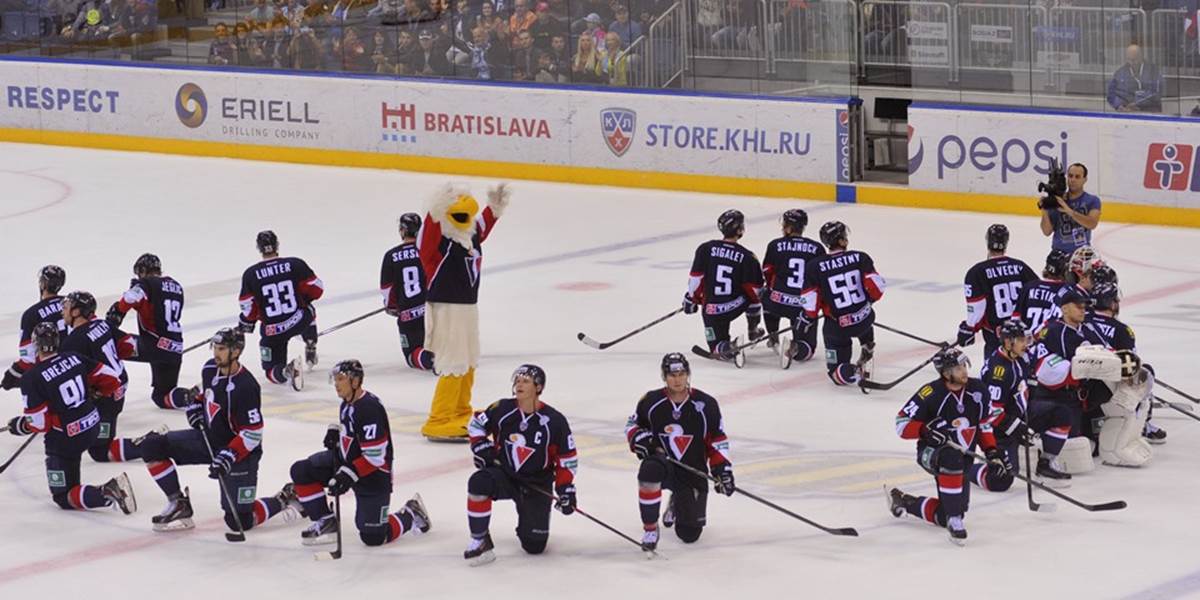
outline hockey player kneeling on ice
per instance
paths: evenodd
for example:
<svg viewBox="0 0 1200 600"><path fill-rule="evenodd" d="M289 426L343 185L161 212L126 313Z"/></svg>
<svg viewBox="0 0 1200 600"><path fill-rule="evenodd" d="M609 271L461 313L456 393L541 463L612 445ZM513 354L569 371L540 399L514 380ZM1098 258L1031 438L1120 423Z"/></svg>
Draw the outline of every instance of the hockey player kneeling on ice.
<svg viewBox="0 0 1200 600"><path fill-rule="evenodd" d="M239 362L245 345L244 335L238 329L224 328L214 333L210 343L213 356L202 368L200 385L191 388L186 413L190 429L148 433L140 445L142 456L152 477L167 497L168 503L162 512L151 519L154 531L170 531L194 528L193 511L187 489L181 489L176 465L209 465L209 477L228 487L227 494L221 494L221 504L225 521L230 530L248 530L263 523L288 508L292 498L289 486L272 497L256 498L258 471L262 450L261 390L257 381ZM227 496L233 498L237 507L228 506ZM292 520L295 515L286 515L285 520Z"/></svg>
<svg viewBox="0 0 1200 600"><path fill-rule="evenodd" d="M968 508L970 487L964 483L964 474L973 468L973 457L947 443L952 442L969 451L978 443L986 452L988 489L1007 489L1012 483L1012 470L1003 450L999 449L987 420L989 402L986 389L980 380L969 377L969 360L959 349L951 347L934 356L934 365L941 378L921 387L896 416L896 431L902 439L917 439L917 459L919 466L936 477L937 497L915 497L893 487L888 493L890 511L897 518L905 512L947 529L952 542L963 545L967 537L963 520Z"/></svg>
<svg viewBox="0 0 1200 600"><path fill-rule="evenodd" d="M745 233L745 217L739 210L730 209L720 215L717 222L722 238L705 242L696 248L682 305L685 313L690 314L701 311L709 350L717 360L734 360L736 340L731 341L730 326L742 313L746 315L749 340L758 339L763 333L760 327L762 307L758 291L763 283L762 267L754 253L738 243Z"/></svg>
<svg viewBox="0 0 1200 600"><path fill-rule="evenodd" d="M20 380L21 391L25 401L24 414L10 419L6 429L13 435L22 436L45 432L46 472L53 501L64 510L92 510L116 505L125 515L136 511L136 502L128 477L123 473L100 486L80 485L80 456L97 441L101 416L95 402L96 398L113 395L120 386L116 373L108 366L72 352L60 352L59 328L52 322L41 322L32 327L30 342L35 361L28 366Z"/></svg>
<svg viewBox="0 0 1200 600"><path fill-rule="evenodd" d="M399 230L402 240L401 244L390 249L384 255L381 267L380 288L386 313L396 319L404 359L409 367L419 370L432 371L434 367L434 352L425 348L426 276L416 242L422 226L422 219L417 213L404 213L399 220Z"/></svg>
<svg viewBox="0 0 1200 600"><path fill-rule="evenodd" d="M1020 318L1012 318L1003 322L995 330L999 346L994 352L986 357L981 373L981 378L987 390L990 403L990 411L987 419L1008 469L1014 471L1019 468L1018 450L1020 446L1031 444L1026 407L1026 386L1025 382L1029 367L1026 354L1029 342L1026 324ZM1014 477L1006 473L997 473L998 465L988 465L972 464L968 470L969 480L984 489L991 491L1005 491L1010 488Z"/></svg>
<svg viewBox="0 0 1200 600"><path fill-rule="evenodd" d="M642 545L645 550L654 550L659 540L658 524L663 487L672 492L666 512L662 517L663 526L674 527L678 538L688 544L698 540L706 523L708 480L684 470L669 462L668 457L717 478L716 491L730 497L734 493L735 485L727 440L718 403L712 396L690 386L690 364L681 353L669 353L662 358L661 372L665 387L654 389L643 395L626 425L626 436L632 450L641 460L638 476L639 488L639 508L644 530Z"/></svg>
<svg viewBox="0 0 1200 600"><path fill-rule="evenodd" d="M379 547L415 530L424 533L431 529L431 522L420 495L416 494L397 512L389 514L392 486L393 449L388 417L379 397L363 389L364 369L358 360L350 359L339 362L331 371L329 378L342 402L339 407L339 424L330 426L324 439L325 450L293 464L291 471L294 488L304 514L313 522L301 535L304 546L335 542L339 526L329 508L325 493L339 496L353 489L356 501L355 523L363 544Z"/></svg>
<svg viewBox="0 0 1200 600"><path fill-rule="evenodd" d="M39 301L25 310L20 319L20 334L17 358L0 378L0 389L7 390L17 388L21 385L21 377L36 361L37 352L32 333L38 323L49 323L55 326L63 337L67 333L61 315L61 302L63 298L58 294L65 283L66 274L62 268L56 265L45 265L39 272L38 282L39 290Z"/></svg>
<svg viewBox="0 0 1200 600"><path fill-rule="evenodd" d="M778 349L781 355L788 354L790 358L801 362L809 359L815 354L817 331L815 326L804 328L800 326L800 316L803 312L802 293L807 286L805 282L805 264L826 254L824 247L818 241L802 236L809 220L807 213L800 209L789 209L780 217L783 236L769 242L763 261L763 274L766 285L762 298L765 325L768 332L778 332L781 318L788 318L790 326L790 335L785 334L783 340L791 339L786 347ZM772 346L777 345L779 336L772 336L768 343Z"/></svg>
<svg viewBox="0 0 1200 600"><path fill-rule="evenodd" d="M474 415L468 427L471 449L476 470L468 480L467 510L470 538L464 557L474 567L495 560L489 528L493 500L512 499L519 517L516 532L522 547L528 554L540 554L545 550L548 539L552 502L565 515L573 514L576 504L574 480L577 464L577 452L568 422L560 412L540 400L546 385L546 372L536 365L526 364L517 368L512 375L512 397L500 400ZM552 484L558 499L552 499L549 490Z"/></svg>

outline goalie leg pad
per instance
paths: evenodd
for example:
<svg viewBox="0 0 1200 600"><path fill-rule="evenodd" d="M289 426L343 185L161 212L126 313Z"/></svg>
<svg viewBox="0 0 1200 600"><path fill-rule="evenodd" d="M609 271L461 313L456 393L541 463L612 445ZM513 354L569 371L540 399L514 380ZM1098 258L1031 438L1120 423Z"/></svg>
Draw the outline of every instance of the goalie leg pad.
<svg viewBox="0 0 1200 600"><path fill-rule="evenodd" d="M1085 437L1072 437L1065 442L1062 450L1058 456L1058 462L1063 471L1072 475L1090 472L1096 467L1092 455L1091 441Z"/></svg>
<svg viewBox="0 0 1200 600"><path fill-rule="evenodd" d="M1103 463L1111 466L1140 467L1149 462L1153 455L1151 447L1141 435L1149 410L1149 402L1142 402L1133 412L1118 402L1113 401L1107 402L1101 408L1106 416L1101 426L1099 437L1099 454Z"/></svg>

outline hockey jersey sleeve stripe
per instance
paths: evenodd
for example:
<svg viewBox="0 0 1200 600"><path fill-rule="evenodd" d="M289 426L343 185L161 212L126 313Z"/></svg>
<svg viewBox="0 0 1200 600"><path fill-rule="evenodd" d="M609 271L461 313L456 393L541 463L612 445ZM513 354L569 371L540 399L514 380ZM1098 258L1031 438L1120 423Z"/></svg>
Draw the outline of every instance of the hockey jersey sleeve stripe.
<svg viewBox="0 0 1200 600"><path fill-rule="evenodd" d="M383 301L383 306L386 308L394 308L397 306L393 297L393 285L388 284L381 287L380 291Z"/></svg>
<svg viewBox="0 0 1200 600"><path fill-rule="evenodd" d="M572 450L564 454L558 454L558 450L557 446L550 446L550 454L555 457L555 486L562 486L572 483L576 474L578 465L577 452Z"/></svg>
<svg viewBox="0 0 1200 600"><path fill-rule="evenodd" d="M625 429L625 433L628 443L632 444L634 438L641 430L641 429L637 421L637 414L635 413L628 418Z"/></svg>
<svg viewBox="0 0 1200 600"><path fill-rule="evenodd" d="M97 364L96 368L88 375L88 383L98 389L102 396L113 397L121 386L121 384L118 373L108 366L103 364Z"/></svg>
<svg viewBox="0 0 1200 600"><path fill-rule="evenodd" d="M359 477L364 477L374 472L383 468L384 463L381 457L377 465L374 459L370 458L365 454L353 460L352 465Z"/></svg>
<svg viewBox="0 0 1200 600"><path fill-rule="evenodd" d="M35 432L45 432L51 427L50 419L48 419L49 407L48 403L43 403L37 406L24 409L24 414L28 421L28 428Z"/></svg>
<svg viewBox="0 0 1200 600"><path fill-rule="evenodd" d="M254 427L244 428L238 431L236 436L230 442L227 447L233 451L239 461L243 459L256 449L261 444L262 438L262 426L260 424Z"/></svg>
<svg viewBox="0 0 1200 600"><path fill-rule="evenodd" d="M256 322L259 318L257 305L253 295L244 295L239 298L240 309L241 311L240 318L243 323L250 324Z"/></svg>
<svg viewBox="0 0 1200 600"><path fill-rule="evenodd" d="M914 419L908 417L902 413L902 414L896 417L896 431L898 436L903 439L916 439L920 437L921 430L924 425L924 422Z"/></svg>
<svg viewBox="0 0 1200 600"><path fill-rule="evenodd" d="M1041 359L1038 364L1036 371L1036 378L1040 385L1053 389L1057 389L1061 387L1078 383L1070 374L1071 362L1055 354L1051 354Z"/></svg>
<svg viewBox="0 0 1200 600"><path fill-rule="evenodd" d="M743 290L747 298L752 305L760 304L761 300L758 293L758 288L755 284L749 283L743 283Z"/></svg>
<svg viewBox="0 0 1200 600"><path fill-rule="evenodd" d="M865 273L865 279L864 283L867 292L872 302L880 300L883 295L886 288L886 282L882 276L875 272Z"/></svg>
<svg viewBox="0 0 1200 600"><path fill-rule="evenodd" d="M688 295L694 299L697 299L697 292L701 289L703 282L703 273L696 273L694 272L690 274L688 284Z"/></svg>
<svg viewBox="0 0 1200 600"><path fill-rule="evenodd" d="M118 310L123 313L129 310L140 306L149 300L140 285L135 285L124 292L118 304Z"/></svg>
<svg viewBox="0 0 1200 600"><path fill-rule="evenodd" d="M468 425L468 436L472 444L487 437L488 433L485 425L486 417L484 411L480 411L475 413Z"/></svg>
<svg viewBox="0 0 1200 600"><path fill-rule="evenodd" d="M36 354L35 345L31 339L23 339L20 343L18 349L18 358L16 362L19 363L22 371L26 370L36 362Z"/></svg>
<svg viewBox="0 0 1200 600"><path fill-rule="evenodd" d="M971 298L967 300L967 312L966 323L976 331L978 331L982 328L984 319L986 315L986 297L981 296L977 298Z"/></svg>
<svg viewBox="0 0 1200 600"><path fill-rule="evenodd" d="M299 293L311 302L320 298L324 292L324 285L322 280L314 274L311 278L300 283L299 288Z"/></svg>
<svg viewBox="0 0 1200 600"><path fill-rule="evenodd" d="M801 293L801 304L806 315L810 318L814 318L818 315L819 305L818 298L819 296L817 287L810 287L805 289Z"/></svg>
<svg viewBox="0 0 1200 600"><path fill-rule="evenodd" d="M484 242L489 236L498 220L498 218L490 206L487 206L476 219L479 225L478 229L480 236L480 243Z"/></svg>
<svg viewBox="0 0 1200 600"><path fill-rule="evenodd" d="M124 360L130 358L137 356L137 345L136 340L133 336L126 334L118 340L118 357Z"/></svg>
<svg viewBox="0 0 1200 600"><path fill-rule="evenodd" d="M708 449L708 459L710 466L715 466L723 464L732 464L731 459L729 441L725 435L720 435L707 441Z"/></svg>

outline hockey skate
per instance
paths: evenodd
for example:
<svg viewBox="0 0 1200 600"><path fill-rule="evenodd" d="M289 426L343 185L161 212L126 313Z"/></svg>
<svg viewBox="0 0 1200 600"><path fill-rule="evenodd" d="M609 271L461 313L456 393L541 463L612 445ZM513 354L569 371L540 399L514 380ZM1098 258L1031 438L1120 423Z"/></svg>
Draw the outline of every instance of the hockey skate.
<svg viewBox="0 0 1200 600"><path fill-rule="evenodd" d="M495 561L494 546L489 534L485 534L482 538L471 537L468 547L463 554L464 558L468 561L469 565L473 567L481 566Z"/></svg>
<svg viewBox="0 0 1200 600"><path fill-rule="evenodd" d="M304 372L301 358L297 357L288 363L285 369L285 375L295 391L302 391L304 387Z"/></svg>
<svg viewBox="0 0 1200 600"><path fill-rule="evenodd" d="M874 343L862 344L860 348L860 355L858 360L855 364L855 369L859 376L860 380L869 379L872 371L872 363L874 347Z"/></svg>
<svg viewBox="0 0 1200 600"><path fill-rule="evenodd" d="M894 517L899 518L903 516L909 504L914 498L903 492L898 488L891 488L890 490L884 485L885 499L888 504L889 511Z"/></svg>
<svg viewBox="0 0 1200 600"><path fill-rule="evenodd" d="M328 544L335 543L339 527L338 522L331 513L325 516L309 525L301 534L302 544L308 546Z"/></svg>
<svg viewBox="0 0 1200 600"><path fill-rule="evenodd" d="M946 527L949 533L951 542L959 546L965 546L967 537L967 533L961 516L952 516L947 519L947 523Z"/></svg>
<svg viewBox="0 0 1200 600"><path fill-rule="evenodd" d="M1147 421L1144 427L1144 430L1142 436L1148 443L1157 445L1166 444L1167 432L1164 430Z"/></svg>
<svg viewBox="0 0 1200 600"><path fill-rule="evenodd" d="M318 363L317 344L317 340L305 340L305 361L307 364L308 370L311 371Z"/></svg>
<svg viewBox="0 0 1200 600"><path fill-rule="evenodd" d="M652 528L644 531L641 543L641 546L644 551L648 553L655 551L659 540L659 532L658 528Z"/></svg>
<svg viewBox="0 0 1200 600"><path fill-rule="evenodd" d="M672 492L667 502L667 506L662 515L662 525L667 528L670 528L674 525L676 516L674 509L674 496Z"/></svg>
<svg viewBox="0 0 1200 600"><path fill-rule="evenodd" d="M421 534L427 533L431 529L432 523L427 510L419 493L416 493L412 498L405 503L404 508L409 512L413 519L413 524Z"/></svg>
<svg viewBox="0 0 1200 600"><path fill-rule="evenodd" d="M194 528L193 511L190 501L189 491L186 487L182 493L168 498L168 503L161 513L152 517L152 529L157 532L163 532L189 530Z"/></svg>
<svg viewBox="0 0 1200 600"><path fill-rule="evenodd" d="M132 439L129 441L135 446L140 446L151 434L164 435L170 430L166 424L161 424L142 435Z"/></svg>
<svg viewBox="0 0 1200 600"><path fill-rule="evenodd" d="M794 353L794 345L791 334L781 333L778 336L778 347L776 348L780 361L780 365L781 369L785 370L789 369L793 361Z"/></svg>
<svg viewBox="0 0 1200 600"><path fill-rule="evenodd" d="M299 500L292 483L287 483L283 487L274 497L284 508L280 515L284 523L290 523L299 519L307 516L302 505Z"/></svg>
<svg viewBox="0 0 1200 600"><path fill-rule="evenodd" d="M1037 463L1036 472L1039 479L1043 480L1045 484L1052 487L1061 488L1069 487L1072 476L1062 470L1056 459L1051 459L1044 456L1040 456Z"/></svg>
<svg viewBox="0 0 1200 600"><path fill-rule="evenodd" d="M105 483L100 489L105 498L109 500L126 515L136 512L137 506L133 489L128 477L124 472Z"/></svg>

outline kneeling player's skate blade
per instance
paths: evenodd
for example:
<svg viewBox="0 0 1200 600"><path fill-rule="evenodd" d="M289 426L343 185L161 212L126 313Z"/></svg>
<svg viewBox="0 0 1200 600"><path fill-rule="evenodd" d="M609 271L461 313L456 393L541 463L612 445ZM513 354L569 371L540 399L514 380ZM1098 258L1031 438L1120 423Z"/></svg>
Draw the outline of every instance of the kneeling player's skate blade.
<svg viewBox="0 0 1200 600"><path fill-rule="evenodd" d="M302 391L304 387L304 372L301 360L301 358L297 357L291 361L288 368L289 372L289 380L293 389L296 391Z"/></svg>
<svg viewBox="0 0 1200 600"><path fill-rule="evenodd" d="M128 515L137 511L137 504L133 488L126 473L123 473L112 479L103 486L102 490L105 496L113 501L114 505L125 514Z"/></svg>
<svg viewBox="0 0 1200 600"><path fill-rule="evenodd" d="M494 562L496 558L493 550L488 550L468 560L469 567L478 567Z"/></svg>
<svg viewBox="0 0 1200 600"><path fill-rule="evenodd" d="M152 529L156 532L168 532L189 530L194 528L194 521L190 518L183 518L164 523L152 523Z"/></svg>
<svg viewBox="0 0 1200 600"><path fill-rule="evenodd" d="M307 546L314 546L332 544L336 543L336 532L332 532L313 537L302 538L302 545Z"/></svg>
<svg viewBox="0 0 1200 600"><path fill-rule="evenodd" d="M781 369L785 370L789 369L793 362L792 341L791 337L786 335L779 335L778 355L780 360L780 365Z"/></svg>

